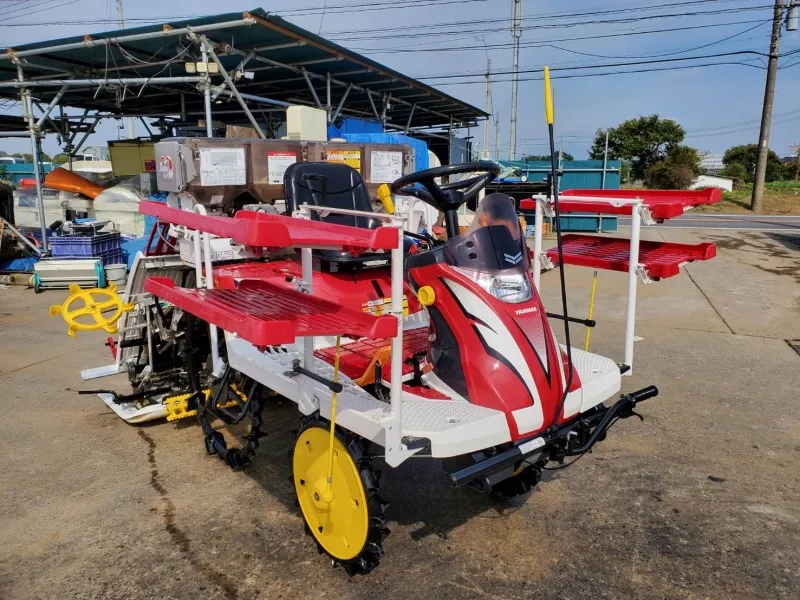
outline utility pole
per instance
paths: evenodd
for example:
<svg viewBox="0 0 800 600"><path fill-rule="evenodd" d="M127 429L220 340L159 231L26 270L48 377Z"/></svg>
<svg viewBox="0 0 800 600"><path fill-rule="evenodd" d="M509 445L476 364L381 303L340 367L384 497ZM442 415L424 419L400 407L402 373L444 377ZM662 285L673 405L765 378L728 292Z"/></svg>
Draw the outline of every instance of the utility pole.
<svg viewBox="0 0 800 600"><path fill-rule="evenodd" d="M123 0L116 0L117 12L117 17L119 28L124 30L125 26L123 4ZM131 139L135 138L134 120L131 116L127 120L128 138Z"/></svg>
<svg viewBox="0 0 800 600"><path fill-rule="evenodd" d="M767 162L769 150L769 140L778 64L778 55L783 13L783 0L775 0L772 30L770 44L767 75L758 146L758 154L751 203L751 211L760 212L762 204Z"/></svg>
<svg viewBox="0 0 800 600"><path fill-rule="evenodd" d="M513 62L512 79L510 133L509 160L514 160L516 152L517 101L518 89L519 53L519 46L522 29L522 0L512 0L512 28L513 50Z"/></svg>
<svg viewBox="0 0 800 600"><path fill-rule="evenodd" d="M495 130L495 161L499 161L500 136L499 113L496 113L494 118Z"/></svg>
<svg viewBox="0 0 800 600"><path fill-rule="evenodd" d="M487 71L485 77L485 107L484 112L490 115L492 114L492 101L491 82L490 78L491 74L491 60L487 58ZM484 131L482 159L488 159L490 154L489 147L490 149L490 126L489 119L488 117L484 125Z"/></svg>

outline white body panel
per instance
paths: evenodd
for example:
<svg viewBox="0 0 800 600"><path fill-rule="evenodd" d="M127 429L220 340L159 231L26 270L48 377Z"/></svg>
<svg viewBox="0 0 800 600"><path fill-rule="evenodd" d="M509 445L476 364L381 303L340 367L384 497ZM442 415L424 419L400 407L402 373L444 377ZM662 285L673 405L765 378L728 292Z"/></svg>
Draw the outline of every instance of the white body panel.
<svg viewBox="0 0 800 600"><path fill-rule="evenodd" d="M441 458L465 454L510 441L510 434L505 416L502 412L477 406L457 398L453 400L425 400L411 394L403 393L400 425L400 438L424 438L430 440L431 456ZM302 350L297 346L276 347L262 353L250 343L226 332L228 359L231 366L297 403L304 414L310 414L318 409L324 418L329 418L332 395L327 387L301 375L290 374L293 360L302 358ZM383 423L387 404L377 399L355 384L340 372L340 381L345 389L337 397L337 424L380 445L386 445ZM332 380L333 367L320 360L314 360L315 373ZM314 403L301 402L300 392L301 382L313 385ZM405 453L411 455L414 449Z"/></svg>

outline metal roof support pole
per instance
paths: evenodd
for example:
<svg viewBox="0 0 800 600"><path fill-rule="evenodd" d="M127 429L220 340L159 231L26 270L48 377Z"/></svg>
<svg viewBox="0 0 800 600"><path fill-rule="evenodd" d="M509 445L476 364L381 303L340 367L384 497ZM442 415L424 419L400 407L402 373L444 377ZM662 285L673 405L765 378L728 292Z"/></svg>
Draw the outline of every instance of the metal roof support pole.
<svg viewBox="0 0 800 600"><path fill-rule="evenodd" d="M207 138L213 138L213 118L211 104L211 86L210 75L206 70L205 77L202 82L203 87L206 125ZM205 42L201 42L201 54L203 63L208 64L207 44Z"/></svg>
<svg viewBox="0 0 800 600"><path fill-rule="evenodd" d="M46 119L52 126L54 128L55 132L59 134L61 133L61 129L57 123L50 117L48 116ZM35 103L38 109L43 112L42 108L39 104ZM37 130L41 132L41 128L37 124Z"/></svg>
<svg viewBox="0 0 800 600"><path fill-rule="evenodd" d="M309 77L308 73L305 69L301 69L301 72L304 78L316 104L319 109L324 109L321 103L317 93Z"/></svg>
<svg viewBox="0 0 800 600"><path fill-rule="evenodd" d="M331 95L331 76L329 72L326 75L326 104L327 122L330 123L332 114Z"/></svg>
<svg viewBox="0 0 800 600"><path fill-rule="evenodd" d="M194 76L179 76L175 77L145 78L146 77L123 78L65 79L32 80L20 82L16 81L6 82L0 82L0 88L39 87L57 87L65 85L72 87L88 87L92 88L96 86L109 85L135 85L185 83L195 83L202 80L202 77Z"/></svg>
<svg viewBox="0 0 800 600"><path fill-rule="evenodd" d="M184 92L180 92L180 116L182 121L185 122L187 117L186 114L186 107L185 96Z"/></svg>
<svg viewBox="0 0 800 600"><path fill-rule="evenodd" d="M325 76L312 72L308 72L302 67L280 62L257 54L254 58L257 62L282 68L298 74L302 74L304 79L308 82L312 78L325 80ZM215 41L210 42L218 47L225 47L227 53L242 56L247 56L246 52ZM446 119L451 116L440 112L420 106L419 108L426 113L436 115ZM371 93L376 93L361 85L352 84L355 90L367 93L371 101ZM331 84L346 88L349 84L347 82L331 77ZM410 107L413 103L400 98L394 98L394 102ZM373 110L377 120L381 122L381 118L377 110ZM317 92L311 86L310 89L315 97ZM449 100L443 99L436 102L445 102ZM322 108L321 103L318 102L318 107Z"/></svg>
<svg viewBox="0 0 800 600"><path fill-rule="evenodd" d="M409 130L412 120L416 106L416 104L412 105L411 110L404 129L404 134L407 134Z"/></svg>
<svg viewBox="0 0 800 600"><path fill-rule="evenodd" d="M256 53L252 50L247 52L246 56L243 57L238 66L235 70L241 73L243 73L245 67L248 62L253 59Z"/></svg>
<svg viewBox="0 0 800 600"><path fill-rule="evenodd" d="M453 144L452 142L453 138L453 120L451 116L448 131L448 162L452 165L453 156L452 152Z"/></svg>
<svg viewBox="0 0 800 600"><path fill-rule="evenodd" d="M153 132L152 131L146 122L143 116L138 118L148 133L151 137L153 136Z"/></svg>
<svg viewBox="0 0 800 600"><path fill-rule="evenodd" d="M71 146L78 133L81 127L85 121L89 111L89 109L84 109L83 115L81 115L80 119L77 124L76 128L73 132L69 137L68 141Z"/></svg>
<svg viewBox="0 0 800 600"><path fill-rule="evenodd" d="M383 103L381 115L382 130L385 132L386 128L387 118L387 110L389 109L391 98L391 94L383 95Z"/></svg>
<svg viewBox="0 0 800 600"><path fill-rule="evenodd" d="M256 18L248 17L238 20L188 27L169 29L164 29L154 32L87 40L76 42L45 47L29 50L0 54L0 62L4 59L24 57L76 49L83 49L87 47L104 46L151 39L170 37L179 37L187 34L208 31L215 31L242 26L250 26L256 24Z"/></svg>
<svg viewBox="0 0 800 600"><path fill-rule="evenodd" d="M266 125L270 133L270 139L276 139L277 137L276 132L270 121L270 118L267 112L263 108L259 107L259 111L263 117Z"/></svg>
<svg viewBox="0 0 800 600"><path fill-rule="evenodd" d="M45 121L48 117L53 109L57 106L64 94L68 88L68 84L64 84L60 89L56 95L48 105L41 116L36 124L37 129L41 128Z"/></svg>
<svg viewBox="0 0 800 600"><path fill-rule="evenodd" d="M258 134L261 139L266 139L265 135L246 103L238 91L233 81L216 54L210 45L205 39L202 44L207 47L207 51L218 67L221 75L229 89L239 103L248 119ZM210 106L207 110L210 112Z"/></svg>
<svg viewBox="0 0 800 600"><path fill-rule="evenodd" d="M373 99L372 98L372 94L369 90L365 90L371 107L376 119L379 121L383 121L380 115L377 110L376 106Z"/></svg>
<svg viewBox="0 0 800 600"><path fill-rule="evenodd" d="M352 82L346 89L336 109L331 117L330 121L335 122L342 110L345 102L353 86Z"/></svg>
<svg viewBox="0 0 800 600"><path fill-rule="evenodd" d="M46 254L48 250L47 233L47 227L45 223L40 163L40 148L38 135L36 125L34 121L30 90L27 88L20 88L20 95L23 106L23 114L27 118L29 135L31 140L35 182L36 182L37 204L38 214L42 238L42 246L43 254ZM24 80L24 73L21 65L17 63L18 80L21 84Z"/></svg>
<svg viewBox="0 0 800 600"><path fill-rule="evenodd" d="M93 133L97 125L100 121L100 119L96 118L80 140L74 147L73 154L77 154L90 135Z"/></svg>

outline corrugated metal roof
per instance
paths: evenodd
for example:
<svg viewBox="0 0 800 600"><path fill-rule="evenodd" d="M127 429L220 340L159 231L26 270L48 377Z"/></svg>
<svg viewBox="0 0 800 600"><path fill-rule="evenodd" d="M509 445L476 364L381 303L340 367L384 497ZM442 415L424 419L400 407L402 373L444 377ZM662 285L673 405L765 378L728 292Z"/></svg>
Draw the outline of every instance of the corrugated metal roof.
<svg viewBox="0 0 800 600"><path fill-rule="evenodd" d="M254 54L246 69L255 73L253 80L240 79L236 85L240 92L301 104L314 104L302 71L307 71L322 103L327 103L325 77L331 76L331 106L336 107L350 84L384 95L392 95L386 122L404 128L410 122L411 127L447 126L451 119L457 125L471 125L489 115L479 109L288 22L261 9L231 13L22 45L0 51L0 82L11 82L17 79L16 65L11 60L15 55L23 60L26 79L59 79L73 76L77 79L134 77L149 78L186 76L185 63L200 60L200 49L189 41L189 35L169 35L170 30L220 25L202 33L215 45L222 64L230 73L242 62L241 51ZM148 116L180 114L182 93L188 113L201 113L204 100L194 83L163 84L152 82L144 86L121 87L114 85L69 88L61 103L79 108ZM366 91L352 89L342 111L346 115L376 119ZM215 106L215 117L224 120L225 111L239 108L235 100L220 96L224 104ZM34 95L41 101L48 102L57 94L58 87L37 87ZM125 41L130 36L168 32L161 36L143 40ZM17 88L0 88L0 97L18 97ZM378 111L382 110L381 97L372 96ZM233 24L243 19L249 20L245 27ZM214 76L213 83L222 83L221 76Z"/></svg>

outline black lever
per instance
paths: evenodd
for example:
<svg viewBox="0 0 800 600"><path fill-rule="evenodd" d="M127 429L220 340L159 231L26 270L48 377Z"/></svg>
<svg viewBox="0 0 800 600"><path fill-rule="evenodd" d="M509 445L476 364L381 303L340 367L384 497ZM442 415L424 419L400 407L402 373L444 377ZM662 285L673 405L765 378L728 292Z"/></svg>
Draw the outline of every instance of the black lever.
<svg viewBox="0 0 800 600"><path fill-rule="evenodd" d="M343 391L343 387L341 383L336 383L315 373L300 366L299 360L295 359L293 362L293 367L291 372L304 375L326 386L331 392L340 393Z"/></svg>
<svg viewBox="0 0 800 600"><path fill-rule="evenodd" d="M579 324L592 328L596 326L596 321L591 319L583 319L572 317L567 317L566 321ZM547 312L546 315L550 318L564 320L564 316L554 313Z"/></svg>

